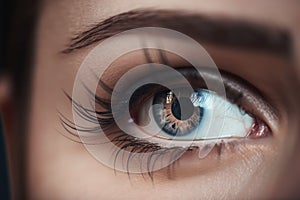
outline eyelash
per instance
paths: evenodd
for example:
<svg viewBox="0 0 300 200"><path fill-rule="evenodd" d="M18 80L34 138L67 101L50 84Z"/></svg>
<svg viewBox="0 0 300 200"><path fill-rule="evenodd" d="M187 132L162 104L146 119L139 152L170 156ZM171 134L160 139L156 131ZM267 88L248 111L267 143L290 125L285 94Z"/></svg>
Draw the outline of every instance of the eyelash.
<svg viewBox="0 0 300 200"><path fill-rule="evenodd" d="M119 147L119 149L113 153L114 157L114 169L116 172L115 164L121 150L129 150L129 155L127 159L127 173L130 174L128 166L132 154L137 153L150 153L147 163L147 171L150 178L153 179L153 171L150 165L154 166L157 160L151 160L155 151L158 150L161 154L158 156L162 156L170 151L175 152L172 159L176 160L177 156L182 154L186 151L191 151L197 149L197 146L185 147L163 147L157 144L141 139L136 138L120 130L120 129L116 131L113 129L118 128L113 117L110 99L104 99L99 96L94 94L86 85L85 87L86 91L91 95L91 99L95 99L95 104L106 110L103 111L90 110L79 103L69 95L66 92L65 94L73 105L75 109L74 110L83 120L87 120L95 124L95 127L83 127L73 122L67 118L61 113L60 114L61 123L65 130L72 135L78 137L77 131L96 134L102 129L107 137L113 137L109 140ZM234 88L226 87L226 94L230 96L227 100L238 106L242 110L253 116L255 115L242 105L242 101L244 97L243 92L232 91ZM215 144L215 148L219 157L220 157L225 144L234 148L238 143L234 140L229 140L225 142L222 139L220 142ZM227 72L222 71L222 78L227 77L222 81L234 80L238 83L243 83L243 86L251 87L251 84L247 83L243 80ZM99 87L111 96L113 89L99 79ZM145 52L146 61L151 62L151 58L149 58L147 52ZM196 74L190 67L188 70L190 75ZM260 93L254 88L247 88L256 93ZM92 114L96 112L96 117ZM254 120L258 120L256 116ZM268 126L266 130L270 130ZM168 168L172 166L173 162ZM267 132L271 134L271 131Z"/></svg>
<svg viewBox="0 0 300 200"><path fill-rule="evenodd" d="M170 151L175 152L173 160L179 155L186 151L192 151L198 148L194 146L188 147L174 147L172 148L162 147L156 144L146 141L142 139L138 139L120 130L116 131L111 131L116 125L112 114L110 100L108 99L103 99L95 94L96 104L105 109L105 111L93 111L86 108L82 106L66 93L65 93L69 100L73 103L75 110L84 120L88 120L96 124L100 124L102 129L108 137L113 136L110 141L119 147L119 150L113 153L115 157L114 164L115 165L116 160L122 150L129 150L129 156L127 159L127 163L131 162L130 161L130 155L134 153L145 153L154 152L154 150L160 150L162 157L166 153ZM60 113L63 127L70 133L75 136L77 135L77 131L83 132L94 133L96 134L99 130L99 126L91 127L81 127L69 120ZM233 147L238 144L234 141L226 141L226 144L222 139L221 142L215 145L219 158L222 153L222 148L227 144ZM232 94L233 99L232 97L231 101L235 103L239 107L243 109L241 104L241 100L244 96L240 93L236 95ZM149 155L149 160L147 164L147 169L149 177L153 180L153 173L150 165L154 166L156 161L151 161L152 154ZM113 90L103 82L99 81L99 86L104 90L109 91ZM94 95L89 89L90 88L85 87L87 91L90 95ZM96 118L90 113L96 112ZM129 170L127 164L127 171L129 176Z"/></svg>

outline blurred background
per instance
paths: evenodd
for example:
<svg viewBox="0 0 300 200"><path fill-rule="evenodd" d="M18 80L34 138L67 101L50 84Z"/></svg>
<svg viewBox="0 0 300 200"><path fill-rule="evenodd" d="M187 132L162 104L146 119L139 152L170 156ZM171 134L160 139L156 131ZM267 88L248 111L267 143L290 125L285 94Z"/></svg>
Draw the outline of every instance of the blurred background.
<svg viewBox="0 0 300 200"><path fill-rule="evenodd" d="M4 200L9 198L8 176L7 165L7 160L5 150L4 138L3 131L2 122L2 118L0 115L0 198ZM0 0L1 25L0 32L1 39L0 40L1 47L0 62L1 60L0 66L0 70L1 74L2 74L4 66L3 65L4 47L6 42L4 38L5 38L6 34L4 30L8 28L9 28L10 25L8 21L6 21L7 17L9 14L11 10L11 1L8 1Z"/></svg>

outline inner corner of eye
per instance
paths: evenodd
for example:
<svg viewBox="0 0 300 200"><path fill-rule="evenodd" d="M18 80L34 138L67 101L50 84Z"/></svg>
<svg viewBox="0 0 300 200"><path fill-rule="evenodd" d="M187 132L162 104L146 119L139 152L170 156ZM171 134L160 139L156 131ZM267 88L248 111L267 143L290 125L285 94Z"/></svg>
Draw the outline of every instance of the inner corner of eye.
<svg viewBox="0 0 300 200"><path fill-rule="evenodd" d="M183 91L177 93L166 89L155 93L148 98L138 97L144 99L137 104L131 105L131 116L134 122L140 126L154 127L158 127L162 130L154 136L156 137L169 140L182 140L186 141L193 140L198 140L228 138L247 138L256 139L268 136L271 133L269 127L261 120L246 112L237 105L219 96L214 92L210 92L209 90L200 88L190 93Z"/></svg>

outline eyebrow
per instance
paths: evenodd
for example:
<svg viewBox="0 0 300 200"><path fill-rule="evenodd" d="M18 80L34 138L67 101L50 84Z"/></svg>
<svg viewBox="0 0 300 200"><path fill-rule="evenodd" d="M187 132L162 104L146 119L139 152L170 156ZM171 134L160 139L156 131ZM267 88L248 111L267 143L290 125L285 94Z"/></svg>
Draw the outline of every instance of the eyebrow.
<svg viewBox="0 0 300 200"><path fill-rule="evenodd" d="M251 22L221 17L211 17L198 14L186 13L181 11L167 10L135 10L116 15L93 25L87 29L76 34L71 39L67 48L62 51L67 54L79 49L83 48L108 38L121 32L131 29L143 27L159 27L172 29L183 33L195 39L199 42L203 42L208 43L251 50L260 50L277 53L285 54L289 55L291 50L291 38L289 32L283 29L268 26Z"/></svg>

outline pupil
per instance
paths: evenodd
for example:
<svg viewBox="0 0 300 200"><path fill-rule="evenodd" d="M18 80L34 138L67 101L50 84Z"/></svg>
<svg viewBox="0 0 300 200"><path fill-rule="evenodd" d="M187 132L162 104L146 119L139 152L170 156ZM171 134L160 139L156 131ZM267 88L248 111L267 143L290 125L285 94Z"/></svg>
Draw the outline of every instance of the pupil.
<svg viewBox="0 0 300 200"><path fill-rule="evenodd" d="M194 111L194 107L190 99L191 98L185 97L181 97L177 99L172 103L172 105L171 110L172 108L172 114L179 120L185 120L189 119L192 115ZM182 107L182 111L181 109Z"/></svg>

